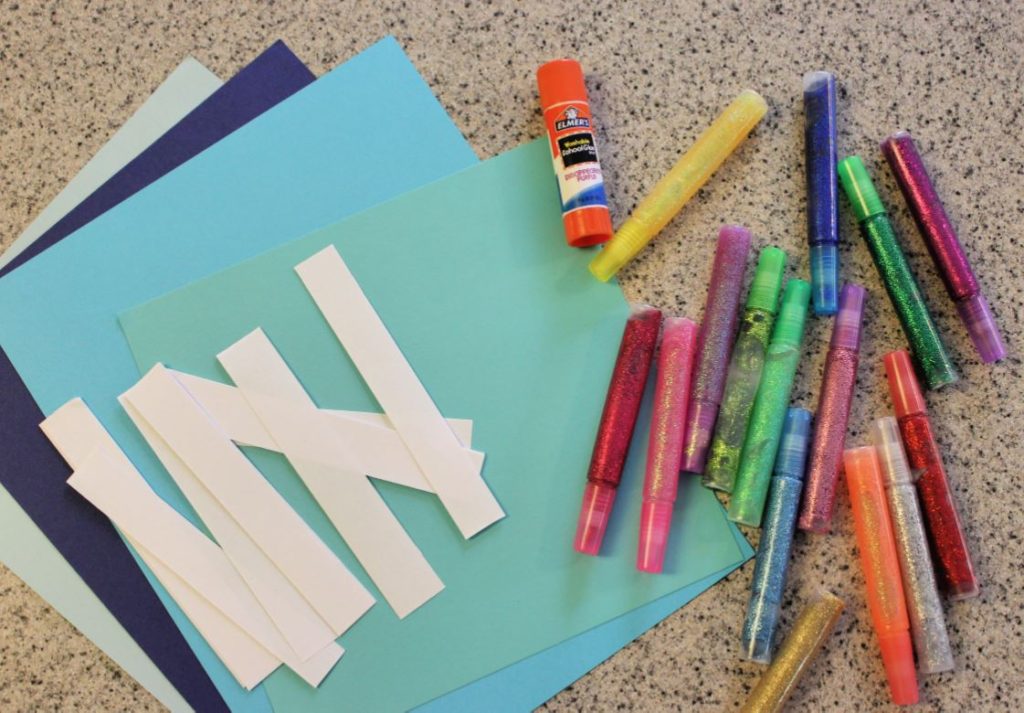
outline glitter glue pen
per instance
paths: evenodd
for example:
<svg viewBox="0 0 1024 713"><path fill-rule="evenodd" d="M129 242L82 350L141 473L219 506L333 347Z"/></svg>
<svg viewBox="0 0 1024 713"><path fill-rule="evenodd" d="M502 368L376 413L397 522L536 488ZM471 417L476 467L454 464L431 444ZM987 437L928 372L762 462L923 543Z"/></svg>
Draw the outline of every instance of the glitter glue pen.
<svg viewBox="0 0 1024 713"><path fill-rule="evenodd" d="M727 492L732 491L750 413L758 387L776 313L786 258L785 252L775 247L766 247L761 252L733 349L724 389L724 393L702 481L703 486Z"/></svg>
<svg viewBox="0 0 1024 713"><path fill-rule="evenodd" d="M760 663L770 663L772 656L772 648L782 602L797 514L801 496L812 414L804 408L790 407L787 412L772 479L765 514L763 529L757 552L749 602L742 632L743 655L748 659Z"/></svg>
<svg viewBox="0 0 1024 713"><path fill-rule="evenodd" d="M803 280L791 279L786 285L748 426L736 481L728 511L729 520L751 527L760 527L765 503L801 350L811 286Z"/></svg>
<svg viewBox="0 0 1024 713"><path fill-rule="evenodd" d="M638 254L665 226L675 216L762 119L767 110L767 103L759 94L749 89L743 91L714 121L643 200L590 264L590 272L601 281L607 281Z"/></svg>
<svg viewBox="0 0 1024 713"><path fill-rule="evenodd" d="M574 545L575 549L583 554L598 555L612 509L636 422L662 322L662 313L648 304L634 307L626 323L601 417L590 464Z"/></svg>
<svg viewBox="0 0 1024 713"><path fill-rule="evenodd" d="M877 636L893 702L897 705L910 705L918 702L918 689L906 603L901 578L899 561L877 453L872 446L845 450L844 467L854 521L856 540L866 584L868 607Z"/></svg>
<svg viewBox="0 0 1024 713"><path fill-rule="evenodd" d="M841 291L838 315L835 320L829 349L826 360L808 466L807 481L799 522L801 530L822 534L830 531L839 473L841 467L848 419L854 391L859 354L864 298L866 293L862 286L847 283Z"/></svg>
<svg viewBox="0 0 1024 713"><path fill-rule="evenodd" d="M745 227L725 225L720 229L698 342L691 397L688 409L681 470L698 474L703 470L721 400L738 317L738 308L752 235Z"/></svg>
<svg viewBox="0 0 1024 713"><path fill-rule="evenodd" d="M570 59L559 59L544 64L536 71L542 109L552 152L552 158L561 198L567 244L574 247L584 247L604 243L612 237L612 226L596 144L593 118L591 113L582 70L578 62Z"/></svg>
<svg viewBox="0 0 1024 713"><path fill-rule="evenodd" d="M810 246L810 260L813 308L816 315L834 315L838 308L839 271L838 248L839 235L837 166L836 81L832 74L823 70L804 74L805 155L807 195L808 239Z"/></svg>
<svg viewBox="0 0 1024 713"><path fill-rule="evenodd" d="M958 375L929 312L921 292L899 245L886 211L859 156L851 156L842 160L838 166L840 179L861 228L862 233L909 342L914 357L925 378L928 388L935 389L957 381Z"/></svg>
<svg viewBox="0 0 1024 713"><path fill-rule="evenodd" d="M678 487L683 438L696 343L697 325L687 318L665 318L657 362L657 371L641 513L637 565L637 570L659 574L662 570Z"/></svg>
<svg viewBox="0 0 1024 713"><path fill-rule="evenodd" d="M883 417L875 422L872 431L872 439L881 464L902 578L909 618L919 669L924 675L954 670L954 664L943 611L938 592L916 492L904 452L896 420L891 417Z"/></svg>
<svg viewBox="0 0 1024 713"><path fill-rule="evenodd" d="M924 514L926 530L934 552L938 580L950 597L955 600L978 596L979 585L960 520L956 510L938 446L933 435L923 396L907 352L900 350L885 355L884 362L891 397L912 473L918 473L916 484Z"/></svg>
<svg viewBox="0 0 1024 713"><path fill-rule="evenodd" d="M746 422L750 418L765 362L765 356L778 309L778 296L782 289L782 272L785 268L785 253L777 248L765 248L758 259L758 266L743 312L743 319L739 321L739 333L732 348L732 358L725 381L725 389L708 460L701 482L705 487L731 494L746 431Z"/></svg>
<svg viewBox="0 0 1024 713"><path fill-rule="evenodd" d="M981 291L963 248L928 175L912 138L907 132L897 132L882 143L881 147L915 219L921 234L950 296L983 362L991 363L1004 359L1007 353L988 303Z"/></svg>
<svg viewBox="0 0 1024 713"><path fill-rule="evenodd" d="M802 609L774 660L757 684L741 709L739 713L780 713L802 677L810 667L836 625L844 608L843 600L828 592L821 592L810 600Z"/></svg>

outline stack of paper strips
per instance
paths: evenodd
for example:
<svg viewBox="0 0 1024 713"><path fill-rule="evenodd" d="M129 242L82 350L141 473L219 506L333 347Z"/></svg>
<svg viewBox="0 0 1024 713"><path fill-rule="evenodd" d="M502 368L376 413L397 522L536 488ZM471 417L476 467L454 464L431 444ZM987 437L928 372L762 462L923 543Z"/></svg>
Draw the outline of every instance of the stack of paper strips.
<svg viewBox="0 0 1024 713"><path fill-rule="evenodd" d="M46 429L75 471L73 478L40 433L30 447L50 450L30 460L35 486L17 491L18 476L4 468L3 481L94 591L105 587L99 557L73 559L75 550L113 551L102 511L117 525L224 701L234 710L401 710L417 706L501 710L537 705L683 604L751 555L711 494L687 482L679 500L670 571L658 579L625 576L631 568L646 431L638 432L608 539L610 556L584 561L567 548L596 420L626 308L619 288L589 279L582 255L562 247L560 211L542 141L470 168L477 160L393 40L378 44L113 208L0 281L0 342L47 420ZM202 683L191 675L172 678L155 645L143 647L195 708ZM108 576L131 583L123 557ZM301 239L294 238L362 210L366 211ZM291 240L286 246L234 267L236 263Z"/></svg>

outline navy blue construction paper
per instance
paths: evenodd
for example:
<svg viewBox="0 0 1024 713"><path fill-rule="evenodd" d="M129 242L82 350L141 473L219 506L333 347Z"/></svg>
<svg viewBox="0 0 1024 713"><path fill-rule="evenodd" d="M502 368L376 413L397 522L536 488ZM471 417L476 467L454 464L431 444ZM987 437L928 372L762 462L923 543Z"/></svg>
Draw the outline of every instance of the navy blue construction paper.
<svg viewBox="0 0 1024 713"><path fill-rule="evenodd" d="M45 418L4 352L0 349L0 440L4 445L4 456L0 461L0 480L41 530L189 704L197 711L228 711L227 706L114 528L106 518L66 485L70 470L37 426ZM315 77L282 42L275 43L56 224L0 272L4 274L54 244L312 82Z"/></svg>

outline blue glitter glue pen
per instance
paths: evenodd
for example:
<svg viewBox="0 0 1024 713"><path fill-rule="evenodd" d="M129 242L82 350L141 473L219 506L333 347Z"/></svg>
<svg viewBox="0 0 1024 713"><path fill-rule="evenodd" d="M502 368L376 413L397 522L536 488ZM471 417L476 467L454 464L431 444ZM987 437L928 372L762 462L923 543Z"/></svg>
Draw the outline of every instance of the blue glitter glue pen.
<svg viewBox="0 0 1024 713"><path fill-rule="evenodd" d="M806 408L790 407L787 411L775 465L752 579L751 594L742 633L743 657L758 663L766 664L771 661L774 635L780 612L798 509L800 502L812 415Z"/></svg>
<svg viewBox="0 0 1024 713"><path fill-rule="evenodd" d="M838 309L839 262L838 257L838 196L837 169L836 86L834 75L823 70L804 74L805 146L808 232L813 308L816 315L835 315Z"/></svg>

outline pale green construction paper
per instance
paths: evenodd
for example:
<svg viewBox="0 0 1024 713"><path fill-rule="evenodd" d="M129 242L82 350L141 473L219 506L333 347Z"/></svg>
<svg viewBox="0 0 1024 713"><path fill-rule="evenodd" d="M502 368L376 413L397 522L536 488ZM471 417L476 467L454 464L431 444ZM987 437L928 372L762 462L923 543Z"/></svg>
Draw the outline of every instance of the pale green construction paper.
<svg viewBox="0 0 1024 713"><path fill-rule="evenodd" d="M701 594L753 555L753 550L734 526L733 535L743 554L743 560L647 605L633 610L557 646L539 653L414 709L414 713L517 713L535 708L609 658L618 651Z"/></svg>
<svg viewBox="0 0 1024 713"><path fill-rule="evenodd" d="M173 710L189 710L187 703L92 592L6 490L0 485L0 561L162 703ZM10 246L0 257L1 268L84 199L224 83L194 58L186 58Z"/></svg>
<svg viewBox="0 0 1024 713"><path fill-rule="evenodd" d="M0 256L1 269L92 193L221 86L224 82L194 58L189 57L184 60L49 204L36 217Z"/></svg>
<svg viewBox="0 0 1024 713"><path fill-rule="evenodd" d="M586 268L587 252L567 249L545 141L537 141L306 237L122 315L122 325L142 371L157 361L200 376L225 380L214 355L260 325L321 408L379 409L294 273L292 267L333 241L443 414L474 419L474 446L489 454L483 475L509 516L469 541L463 540L434 496L381 483L377 486L446 585L446 590L401 622L384 606L377 605L343 639L347 656L316 692L287 672L276 672L266 683L275 711L403 710L432 699L740 562L744 557L714 495L689 480L683 484L666 574L654 577L635 572L635 552L647 426L638 429L602 557L590 558L573 553L571 544L593 438L628 308L618 287L593 280ZM297 478L278 455L250 449L250 455L278 489L368 586L372 585Z"/></svg>

